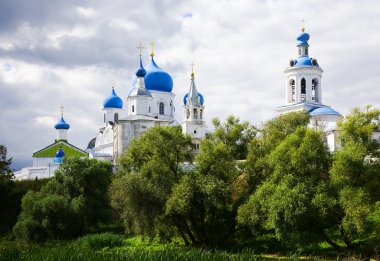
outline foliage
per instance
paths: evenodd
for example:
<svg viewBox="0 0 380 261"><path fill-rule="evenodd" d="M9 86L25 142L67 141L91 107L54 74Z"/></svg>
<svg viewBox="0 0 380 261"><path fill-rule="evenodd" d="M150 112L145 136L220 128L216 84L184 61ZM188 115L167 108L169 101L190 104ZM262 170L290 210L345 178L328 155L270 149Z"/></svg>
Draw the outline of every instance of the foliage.
<svg viewBox="0 0 380 261"><path fill-rule="evenodd" d="M380 233L373 229L380 225L380 219L374 218L380 201L380 144L377 140L373 140L372 134L374 130L379 130L380 125L379 121L380 111L372 108L371 106L367 106L362 110L356 107L344 120L339 123L339 127L341 131L340 138L343 146L334 156L334 161L330 171L331 175L331 181L335 189L341 211L339 225L340 236L348 248L353 248L353 240L367 238L370 233L380 242Z"/></svg>
<svg viewBox="0 0 380 261"><path fill-rule="evenodd" d="M22 200L22 210L18 220L14 228L15 235L22 240L36 242L42 241L53 238L61 239L75 237L86 231L95 230L99 222L106 222L110 215L110 210L107 193L111 179L110 175L112 170L111 164L107 162L94 160L83 158L68 158L56 172L55 176L38 192L28 192Z"/></svg>
<svg viewBox="0 0 380 261"><path fill-rule="evenodd" d="M254 138L256 134L256 128L250 125L248 121L240 122L240 119L232 115L230 115L225 121L221 122L219 119L215 118L212 120L215 130L211 133L209 133L207 139L215 142L225 144L230 151L230 154L237 160L241 160L245 159L248 151L248 144L252 138Z"/></svg>
<svg viewBox="0 0 380 261"><path fill-rule="evenodd" d="M21 201L23 196L29 191L36 191L40 190L42 186L48 182L48 179L40 179L38 180L33 180L11 181L9 189L5 190L1 190L3 194L2 195L0 201L0 234L5 234L10 233L17 220L17 218L21 210Z"/></svg>
<svg viewBox="0 0 380 261"><path fill-rule="evenodd" d="M298 127L294 133L288 135L269 155L266 163L272 171L268 177L258 187L246 203L239 208L238 219L239 224L250 227L253 234L258 234L263 230L274 230L277 237L284 242L292 244L308 243L319 240L324 237L323 230L329 227L329 222L333 217L334 209L336 202L330 196L330 189L328 181L329 154L325 145L322 140L322 134L306 127Z"/></svg>
<svg viewBox="0 0 380 261"><path fill-rule="evenodd" d="M186 244L214 246L226 243L226 238L233 233L233 218L231 213L228 208L231 194L230 187L225 181L212 175L204 175L196 173L190 173L183 177L179 183L174 186L172 194L166 203L166 214L171 217L173 223L179 232Z"/></svg>
<svg viewBox="0 0 380 261"><path fill-rule="evenodd" d="M119 163L119 174L114 180L110 190L113 207L118 210L125 225L128 233L135 233L147 235L152 239L158 232L163 237L169 237L164 234L171 233L170 229L167 225L165 217L165 203L172 189L173 185L179 181L184 174L184 169L180 166L184 162L192 162L192 145L190 137L184 135L179 127L152 127L145 132L140 138L132 141L129 146L128 150L122 156Z"/></svg>

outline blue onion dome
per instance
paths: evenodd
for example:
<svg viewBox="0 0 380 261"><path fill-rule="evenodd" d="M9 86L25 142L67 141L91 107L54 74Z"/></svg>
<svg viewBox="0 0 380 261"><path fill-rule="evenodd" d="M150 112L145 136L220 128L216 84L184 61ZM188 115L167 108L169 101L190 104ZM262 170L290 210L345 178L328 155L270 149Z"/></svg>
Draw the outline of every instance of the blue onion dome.
<svg viewBox="0 0 380 261"><path fill-rule="evenodd" d="M146 71L145 80L145 85L148 90L152 90L166 92L171 92L173 88L173 81L171 76L166 72L161 69L155 62L153 56L150 63L145 67Z"/></svg>
<svg viewBox="0 0 380 261"><path fill-rule="evenodd" d="M310 35L309 34L304 32L304 28L302 28L302 33L297 37L298 45L308 45L308 40L310 39Z"/></svg>
<svg viewBox="0 0 380 261"><path fill-rule="evenodd" d="M111 95L104 100L103 105L104 108L116 108L121 109L123 107L123 103L121 98L116 94L114 88L112 88L112 90Z"/></svg>
<svg viewBox="0 0 380 261"><path fill-rule="evenodd" d="M198 92L198 97L199 95L201 105L205 104L204 103L204 98L202 94ZM188 93L184 96L183 101L184 105L186 105L188 97Z"/></svg>
<svg viewBox="0 0 380 261"><path fill-rule="evenodd" d="M139 77L145 77L146 74L146 70L143 68L142 64L141 55L140 57L140 66L138 70L136 72L136 76Z"/></svg>
<svg viewBox="0 0 380 261"><path fill-rule="evenodd" d="M56 151L55 157L57 158L61 158L65 156L65 153L63 151L61 146L57 152Z"/></svg>
<svg viewBox="0 0 380 261"><path fill-rule="evenodd" d="M66 122L65 121L63 117L62 115L60 121L55 124L55 129L64 129L68 130L70 127L70 125Z"/></svg>

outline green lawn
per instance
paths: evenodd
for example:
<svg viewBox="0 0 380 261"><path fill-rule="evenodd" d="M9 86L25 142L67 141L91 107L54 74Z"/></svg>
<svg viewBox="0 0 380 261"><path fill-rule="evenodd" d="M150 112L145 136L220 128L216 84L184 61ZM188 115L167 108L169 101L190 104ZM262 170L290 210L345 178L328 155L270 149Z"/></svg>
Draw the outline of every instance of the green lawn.
<svg viewBox="0 0 380 261"><path fill-rule="evenodd" d="M0 260L33 260L37 261L46 260L95 260L132 260L136 261L143 260L195 260L199 261L206 260L239 260L243 261L254 260L298 260L302 259L315 260L335 260L311 256L307 256L291 255L287 257L274 255L262 255L248 249L237 252L230 252L219 250L208 250L197 248L190 248L177 244L165 244L154 242L148 242L139 237L129 238L125 238L122 236L110 234L99 234L86 236L75 241L67 242L48 242L40 245L34 244L26 244L9 241L0 241Z"/></svg>

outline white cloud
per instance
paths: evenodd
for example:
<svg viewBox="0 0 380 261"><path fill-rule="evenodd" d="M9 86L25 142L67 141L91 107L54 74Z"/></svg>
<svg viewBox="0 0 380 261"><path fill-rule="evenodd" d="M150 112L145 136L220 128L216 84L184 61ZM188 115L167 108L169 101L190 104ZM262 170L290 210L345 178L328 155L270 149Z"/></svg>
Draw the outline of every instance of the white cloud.
<svg viewBox="0 0 380 261"><path fill-rule="evenodd" d="M380 18L377 12L380 7L380 2L368 0L329 1L325 0L257 1L244 0L238 1L173 1L140 1L138 5L133 1L116 0L111 3L100 1L91 1L85 6L78 6L76 1L62 1L40 2L39 8L14 2L13 13L0 5L0 16L4 20L0 25L0 96L0 142L8 146L10 155L16 160L29 159L33 151L47 145L54 140L53 123L59 119L59 105L65 104L65 119L70 123L69 138L71 142L83 148L95 136L102 119L101 107L103 99L109 94L112 80L116 81L116 91L125 101L132 76L137 66L138 56L136 47L140 41L146 46L143 59L146 64L149 58L149 42L155 41L156 62L173 76L176 112L179 122L182 117L182 98L189 88L190 63L195 62L196 82L199 91L205 96L206 118L218 117L223 118L233 114L257 124L274 116L276 107L284 104L284 84L283 71L288 65L288 60L297 56L296 39L303 17L306 21L306 30L311 36L310 42L310 56L317 58L324 71L322 85L324 102L342 113L348 113L350 108L371 103L380 107L380 89L378 89L380 61L376 55L380 52Z"/></svg>

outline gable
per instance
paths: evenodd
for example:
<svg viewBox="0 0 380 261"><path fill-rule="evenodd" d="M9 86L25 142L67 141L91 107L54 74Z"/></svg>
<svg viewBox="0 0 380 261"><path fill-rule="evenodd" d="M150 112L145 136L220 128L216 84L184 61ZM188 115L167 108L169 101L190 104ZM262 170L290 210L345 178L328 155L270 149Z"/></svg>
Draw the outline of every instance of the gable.
<svg viewBox="0 0 380 261"><path fill-rule="evenodd" d="M62 141L57 141L54 143L34 153L33 152L33 157L37 158L44 157L55 157L56 152L58 151L61 146L63 151L64 151L65 155L66 156L70 157L71 156L80 156L78 157L88 156L88 154L84 151L65 141L60 140Z"/></svg>

